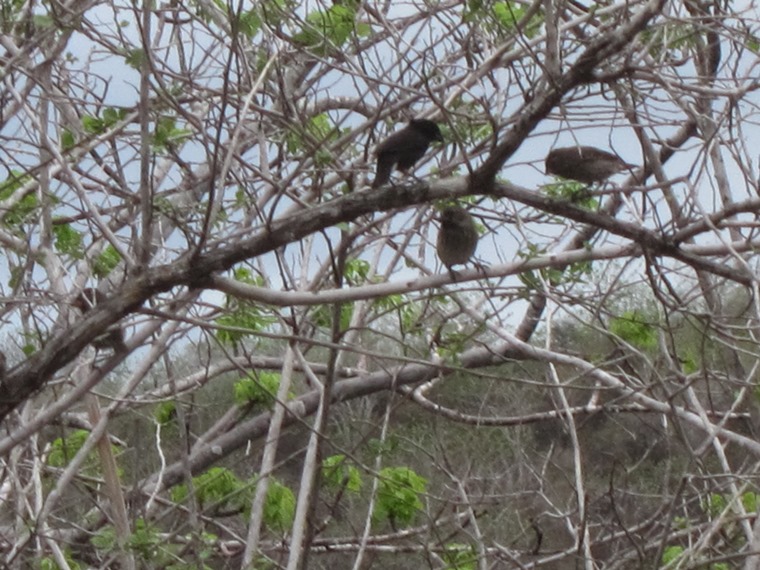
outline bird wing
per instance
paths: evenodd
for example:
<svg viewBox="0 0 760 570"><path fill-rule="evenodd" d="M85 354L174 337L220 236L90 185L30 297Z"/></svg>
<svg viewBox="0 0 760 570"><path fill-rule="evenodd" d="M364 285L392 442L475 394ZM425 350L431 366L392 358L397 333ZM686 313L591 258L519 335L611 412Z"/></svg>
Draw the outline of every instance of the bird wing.
<svg viewBox="0 0 760 570"><path fill-rule="evenodd" d="M423 134L412 128L406 127L405 128L391 135L378 146L376 152L378 157L384 154L392 154L398 157L403 154L419 152L421 148L423 153L427 149L429 142L427 138Z"/></svg>

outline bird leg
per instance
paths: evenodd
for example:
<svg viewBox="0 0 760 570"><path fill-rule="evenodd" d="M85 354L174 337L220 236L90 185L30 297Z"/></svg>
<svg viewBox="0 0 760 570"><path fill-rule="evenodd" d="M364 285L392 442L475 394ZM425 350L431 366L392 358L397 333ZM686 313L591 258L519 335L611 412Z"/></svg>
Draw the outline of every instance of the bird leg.
<svg viewBox="0 0 760 570"><path fill-rule="evenodd" d="M458 280L458 276L459 274L450 266L447 267L447 268L452 281L456 282Z"/></svg>

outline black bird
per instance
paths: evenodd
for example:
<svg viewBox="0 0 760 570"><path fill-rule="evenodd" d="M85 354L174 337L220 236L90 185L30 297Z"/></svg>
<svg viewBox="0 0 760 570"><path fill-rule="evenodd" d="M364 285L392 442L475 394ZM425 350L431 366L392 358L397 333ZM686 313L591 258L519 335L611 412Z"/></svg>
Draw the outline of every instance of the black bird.
<svg viewBox="0 0 760 570"><path fill-rule="evenodd" d="M92 341L92 345L97 349L111 349L118 353L128 351L124 341L124 333L122 328L117 323L109 327L104 333L97 337ZM98 304L106 302L108 298L106 294L94 288L86 287L71 304L76 308L84 315L92 308Z"/></svg>
<svg viewBox="0 0 760 570"><path fill-rule="evenodd" d="M394 165L399 171L405 171L413 166L417 161L423 157L431 142L436 141L444 142L441 132L436 122L425 119L412 119L406 127L390 136L377 146L376 150L377 162L376 174L372 185L373 189L379 187L389 182Z"/></svg>
<svg viewBox="0 0 760 570"><path fill-rule="evenodd" d="M558 148L551 150L545 159L545 169L546 173L588 184L604 181L615 173L636 168L636 166L627 163L616 155L591 146L579 146L575 147Z"/></svg>
<svg viewBox="0 0 760 570"><path fill-rule="evenodd" d="M475 252L479 237L475 223L471 215L461 207L455 206L450 206L443 209L440 216L441 227L437 239L437 254L441 261L448 269L453 278L454 276L452 266L460 264L466 264Z"/></svg>

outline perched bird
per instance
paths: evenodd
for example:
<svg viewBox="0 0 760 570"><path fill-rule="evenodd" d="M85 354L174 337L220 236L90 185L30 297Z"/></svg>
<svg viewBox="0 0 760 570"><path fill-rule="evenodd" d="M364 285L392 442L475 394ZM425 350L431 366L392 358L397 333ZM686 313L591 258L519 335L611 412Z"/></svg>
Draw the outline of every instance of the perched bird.
<svg viewBox="0 0 760 570"><path fill-rule="evenodd" d="M127 348L124 341L124 333L122 328L117 323L109 327L104 333L97 337L92 341L92 345L98 349L111 349L117 352L127 352ZM94 288L86 287L71 304L76 308L84 315L92 308L99 303L104 303L108 298L106 294Z"/></svg>
<svg viewBox="0 0 760 570"><path fill-rule="evenodd" d="M588 184L604 181L615 173L635 168L636 166L627 163L617 156L613 154L591 146L580 146L552 149L545 159L545 169L546 173Z"/></svg>
<svg viewBox="0 0 760 570"><path fill-rule="evenodd" d="M474 253L476 249L479 237L475 223L471 215L461 207L455 206L450 206L443 209L440 216L441 227L437 239L437 255L454 277L452 266L467 263Z"/></svg>
<svg viewBox="0 0 760 570"><path fill-rule="evenodd" d="M441 132L436 122L425 119L412 119L406 127L390 136L377 146L376 150L377 162L376 174L372 185L373 189L379 187L389 182L394 165L398 170L405 171L413 166L417 161L423 157L431 142L436 141L444 142Z"/></svg>

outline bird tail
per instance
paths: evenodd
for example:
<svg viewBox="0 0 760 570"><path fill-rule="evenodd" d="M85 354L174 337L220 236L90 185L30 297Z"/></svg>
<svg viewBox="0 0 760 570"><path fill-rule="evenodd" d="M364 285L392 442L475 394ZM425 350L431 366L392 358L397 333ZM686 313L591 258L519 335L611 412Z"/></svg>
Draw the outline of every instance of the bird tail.
<svg viewBox="0 0 760 570"><path fill-rule="evenodd" d="M377 188L386 184L390 179L393 167L393 162L378 158L376 173L374 180L372 184L372 188Z"/></svg>

